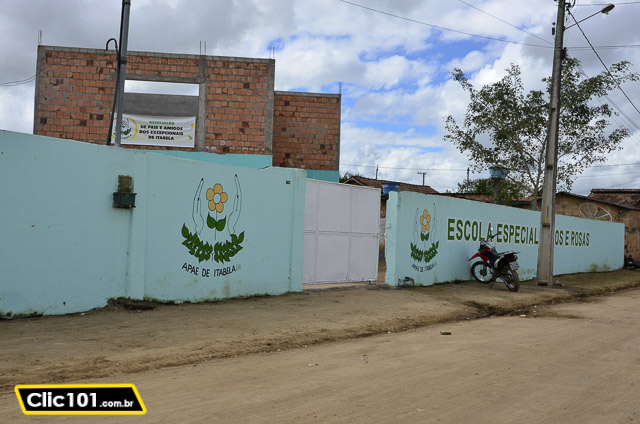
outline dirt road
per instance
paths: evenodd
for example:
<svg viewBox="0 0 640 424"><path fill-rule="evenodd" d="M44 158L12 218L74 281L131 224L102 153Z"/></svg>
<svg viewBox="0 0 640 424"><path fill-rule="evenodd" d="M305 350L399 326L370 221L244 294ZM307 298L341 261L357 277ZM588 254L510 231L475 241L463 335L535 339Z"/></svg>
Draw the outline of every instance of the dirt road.
<svg viewBox="0 0 640 424"><path fill-rule="evenodd" d="M0 353L0 375L5 386L0 393L0 422L86 422L87 417L25 417L21 413L11 387L15 384L58 383L74 381L136 383L149 412L143 417L92 417L92 422L272 422L411 422L540 422L610 423L640 420L640 333L636 324L640 319L640 290L627 290L614 295L561 304L579 294L602 290L602 276L595 276L592 287L577 276L575 281L567 276L568 290L542 290L526 284L518 295L472 283L408 290L388 290L370 287L346 290L319 291L276 298L262 298L203 305L161 306L151 311L135 312L115 308L74 316L0 322L0 334L5 342ZM607 274L614 288L637 285L636 273L622 272ZM475 320L475 316L506 313L511 309L516 315Z"/></svg>

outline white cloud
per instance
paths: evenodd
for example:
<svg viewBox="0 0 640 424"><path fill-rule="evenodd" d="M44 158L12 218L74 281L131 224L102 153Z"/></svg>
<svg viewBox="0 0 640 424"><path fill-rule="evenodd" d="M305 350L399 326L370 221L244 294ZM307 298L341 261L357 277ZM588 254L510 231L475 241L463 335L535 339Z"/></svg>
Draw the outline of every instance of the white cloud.
<svg viewBox="0 0 640 424"><path fill-rule="evenodd" d="M427 172L428 184L441 191L454 190L466 175L466 159L447 145L438 137L431 137L422 135L410 130L400 133L369 128L360 128L345 124L342 129L341 166L341 172L359 173L361 175L374 178L377 165L379 169L378 178L403 181L416 184L422 184L422 177L416 173L421 170Z"/></svg>
<svg viewBox="0 0 640 424"><path fill-rule="evenodd" d="M34 111L33 107L34 87L34 83L14 87L0 88L0 129L26 133L32 133L33 129L33 121ZM31 101L25 101L25 97L31 99Z"/></svg>
<svg viewBox="0 0 640 424"><path fill-rule="evenodd" d="M467 73L475 71L485 65L487 56L486 53L481 52L476 50L475 49L462 58L457 58L452 60L445 65L446 70L451 70L457 68L464 70Z"/></svg>

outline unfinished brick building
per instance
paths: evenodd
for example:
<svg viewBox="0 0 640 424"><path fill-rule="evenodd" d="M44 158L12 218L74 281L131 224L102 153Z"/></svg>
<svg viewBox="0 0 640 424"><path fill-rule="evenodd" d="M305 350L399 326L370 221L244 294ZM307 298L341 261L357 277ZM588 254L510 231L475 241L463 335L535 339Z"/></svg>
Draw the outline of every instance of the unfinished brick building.
<svg viewBox="0 0 640 424"><path fill-rule="evenodd" d="M272 155L273 166L294 167L312 170L334 171L337 179L339 162L341 96L337 94L319 94L274 91L275 63L274 59L261 59L140 52L130 51L127 59L126 80L198 84L199 96L183 96L125 93L123 112L162 116L196 116L194 148L144 146L149 149L190 150L198 152ZM115 89L117 64L115 50L105 50L44 46L38 48L34 122L34 134L101 144L106 144Z"/></svg>

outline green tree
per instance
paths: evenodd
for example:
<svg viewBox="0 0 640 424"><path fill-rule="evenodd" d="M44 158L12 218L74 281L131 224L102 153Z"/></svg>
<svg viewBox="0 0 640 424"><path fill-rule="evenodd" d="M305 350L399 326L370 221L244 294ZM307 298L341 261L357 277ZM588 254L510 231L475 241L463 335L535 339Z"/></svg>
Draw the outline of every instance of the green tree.
<svg viewBox="0 0 640 424"><path fill-rule="evenodd" d="M510 169L510 179L523 187L535 197L539 195L544 174L546 141L548 127L550 78L542 79L547 85L546 93L537 89L525 93L519 66L511 64L502 80L476 90L461 70L457 68L452 72L453 77L471 97L462 126L451 115L446 118L446 139L453 143L460 151L469 155L474 171L482 171L494 166L502 166ZM609 119L613 114L617 115L606 102L595 102L617 87L616 82L605 72L589 79L581 72L579 60L567 57L563 62L559 140L558 145L558 189L570 190L575 176L594 163L604 161L609 152L619 149L620 142L630 134L626 128L611 128ZM631 63L624 61L610 67L612 75L619 83L638 80L638 74L629 71Z"/></svg>
<svg viewBox="0 0 640 424"><path fill-rule="evenodd" d="M481 179L465 180L458 184L458 193L490 194L493 195L495 190L495 183L493 179L489 178L479 178ZM524 192L522 188L518 183L508 180L502 180L500 183L498 201L505 203L516 200L524 195Z"/></svg>

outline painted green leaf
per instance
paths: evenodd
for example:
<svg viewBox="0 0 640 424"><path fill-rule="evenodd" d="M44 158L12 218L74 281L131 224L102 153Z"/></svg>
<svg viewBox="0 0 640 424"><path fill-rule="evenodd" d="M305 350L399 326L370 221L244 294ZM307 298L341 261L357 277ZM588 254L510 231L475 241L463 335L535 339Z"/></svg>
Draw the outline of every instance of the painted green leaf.
<svg viewBox="0 0 640 424"><path fill-rule="evenodd" d="M238 238L236 234L231 234L231 240L233 245L234 243L234 245L238 243Z"/></svg>
<svg viewBox="0 0 640 424"><path fill-rule="evenodd" d="M215 229L217 225L217 223L215 219L210 216L212 215L208 214L207 219L207 226L212 229Z"/></svg>
<svg viewBox="0 0 640 424"><path fill-rule="evenodd" d="M242 243L244 240L244 236L245 232L244 231L240 233L238 237L238 244Z"/></svg>
<svg viewBox="0 0 640 424"><path fill-rule="evenodd" d="M223 231L225 227L226 223L226 217L223 218L217 221L216 226L217 231Z"/></svg>
<svg viewBox="0 0 640 424"><path fill-rule="evenodd" d="M182 229L182 234L184 238L188 238L190 234L189 230L188 229L184 223Z"/></svg>

